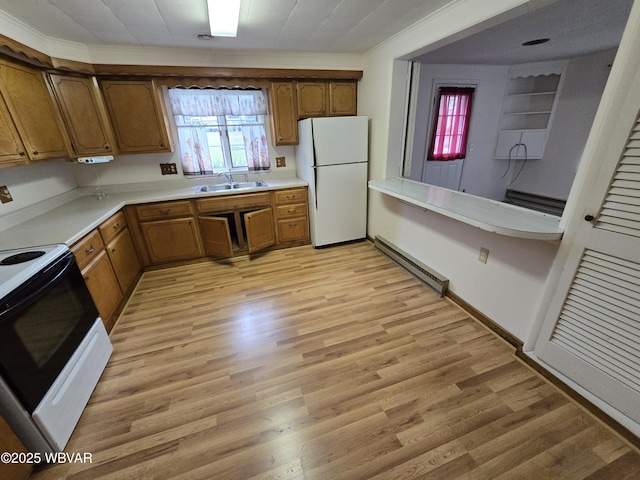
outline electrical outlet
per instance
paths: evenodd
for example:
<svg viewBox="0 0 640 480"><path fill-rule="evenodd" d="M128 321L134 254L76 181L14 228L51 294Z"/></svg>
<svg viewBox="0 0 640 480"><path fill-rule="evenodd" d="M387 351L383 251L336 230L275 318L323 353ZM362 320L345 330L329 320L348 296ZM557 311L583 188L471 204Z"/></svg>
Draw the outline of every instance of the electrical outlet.
<svg viewBox="0 0 640 480"><path fill-rule="evenodd" d="M2 204L7 203L13 201L13 199L7 187L8 186L1 186L0 189L0 200Z"/></svg>
<svg viewBox="0 0 640 480"><path fill-rule="evenodd" d="M175 163L161 163L160 166L162 175L166 175L177 174L177 167Z"/></svg>
<svg viewBox="0 0 640 480"><path fill-rule="evenodd" d="M282 167L286 167L286 161L285 157L276 157L276 167L278 168Z"/></svg>
<svg viewBox="0 0 640 480"><path fill-rule="evenodd" d="M485 248L481 247L480 250L478 260L483 263L486 264L488 259L489 254L489 250Z"/></svg>

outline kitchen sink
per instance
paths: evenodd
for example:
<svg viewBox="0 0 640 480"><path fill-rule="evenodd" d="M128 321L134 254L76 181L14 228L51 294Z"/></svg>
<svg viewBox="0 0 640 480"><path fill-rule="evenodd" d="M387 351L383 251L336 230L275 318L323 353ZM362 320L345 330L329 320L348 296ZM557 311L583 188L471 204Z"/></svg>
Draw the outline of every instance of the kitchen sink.
<svg viewBox="0 0 640 480"><path fill-rule="evenodd" d="M219 191L238 190L256 188L265 187L269 186L265 181L261 180L256 181L246 182L237 183L239 182L221 184L217 184L205 185L197 187L196 193L221 192Z"/></svg>

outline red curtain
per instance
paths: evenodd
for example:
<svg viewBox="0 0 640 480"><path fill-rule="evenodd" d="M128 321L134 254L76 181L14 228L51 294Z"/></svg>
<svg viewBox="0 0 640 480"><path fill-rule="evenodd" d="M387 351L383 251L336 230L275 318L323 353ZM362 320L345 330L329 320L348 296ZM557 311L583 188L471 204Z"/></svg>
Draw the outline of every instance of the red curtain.
<svg viewBox="0 0 640 480"><path fill-rule="evenodd" d="M439 90L438 112L436 117L428 156L428 160L440 160L444 161L464 158L466 154L466 149L472 102L475 88L449 87L444 87Z"/></svg>

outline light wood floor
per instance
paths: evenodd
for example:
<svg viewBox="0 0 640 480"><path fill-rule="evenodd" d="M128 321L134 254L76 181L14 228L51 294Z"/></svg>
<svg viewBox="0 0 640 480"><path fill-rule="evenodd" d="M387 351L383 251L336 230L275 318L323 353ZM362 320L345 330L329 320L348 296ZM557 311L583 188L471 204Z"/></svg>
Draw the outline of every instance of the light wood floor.
<svg viewBox="0 0 640 480"><path fill-rule="evenodd" d="M93 464L54 465L34 474L34 479L222 479L227 480L306 479L310 480L361 479L588 479L619 480L640 478L640 456L515 357L513 349L450 302L439 298L364 242L321 250L305 247L277 251L224 264L208 263L146 273L112 334L115 352L66 450L93 453Z"/></svg>

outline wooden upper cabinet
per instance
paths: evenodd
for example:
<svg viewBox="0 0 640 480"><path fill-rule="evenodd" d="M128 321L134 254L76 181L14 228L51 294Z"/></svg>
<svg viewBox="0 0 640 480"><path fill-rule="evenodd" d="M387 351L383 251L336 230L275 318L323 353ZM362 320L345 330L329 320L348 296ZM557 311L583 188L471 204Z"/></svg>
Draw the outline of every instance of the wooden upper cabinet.
<svg viewBox="0 0 640 480"><path fill-rule="evenodd" d="M95 77L80 77L50 74L49 81L64 121L71 142L72 156L77 157L95 155L111 155L115 153L115 143L106 110Z"/></svg>
<svg viewBox="0 0 640 480"><path fill-rule="evenodd" d="M27 157L25 152L25 148L4 101L0 95L0 167L10 167L23 165L27 164Z"/></svg>
<svg viewBox="0 0 640 480"><path fill-rule="evenodd" d="M298 113L298 118L319 117L327 116L327 84L323 81L297 81L296 86Z"/></svg>
<svg viewBox="0 0 640 480"><path fill-rule="evenodd" d="M297 116L295 86L293 81L283 81L281 82L271 82L269 93L270 105L270 115L272 142L275 146L282 145L293 145L298 143Z"/></svg>
<svg viewBox="0 0 640 480"><path fill-rule="evenodd" d="M344 116L357 115L357 83L353 81L348 82L346 81L331 81L328 86L329 100L329 116Z"/></svg>
<svg viewBox="0 0 640 480"><path fill-rule="evenodd" d="M53 102L42 72L28 67L6 61L0 59L0 90L16 129L25 148L28 158L34 161L52 158L69 156L68 145L61 117Z"/></svg>
<svg viewBox="0 0 640 480"><path fill-rule="evenodd" d="M117 150L122 154L172 152L172 144L169 137L168 126L156 83L152 80L101 80L100 85L117 142Z"/></svg>

